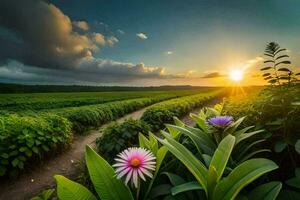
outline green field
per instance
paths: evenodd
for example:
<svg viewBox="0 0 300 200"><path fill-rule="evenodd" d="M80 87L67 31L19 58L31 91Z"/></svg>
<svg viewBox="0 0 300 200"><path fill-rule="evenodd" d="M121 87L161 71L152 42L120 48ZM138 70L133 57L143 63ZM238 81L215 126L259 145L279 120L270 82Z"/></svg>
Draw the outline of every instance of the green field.
<svg viewBox="0 0 300 200"><path fill-rule="evenodd" d="M0 155L2 159L0 165L0 176L8 174L16 174L25 167L30 161L48 154L70 145L74 134L85 134L89 129L96 128L106 123L117 119L127 114L159 102L167 102L161 106L170 105L165 108L171 110L172 105L178 104L178 108L182 108L181 114L187 113L192 108L200 104L205 99L209 99L214 97L220 93L220 89L204 88L200 89L156 91L100 92L57 93L10 94L0 94Z"/></svg>

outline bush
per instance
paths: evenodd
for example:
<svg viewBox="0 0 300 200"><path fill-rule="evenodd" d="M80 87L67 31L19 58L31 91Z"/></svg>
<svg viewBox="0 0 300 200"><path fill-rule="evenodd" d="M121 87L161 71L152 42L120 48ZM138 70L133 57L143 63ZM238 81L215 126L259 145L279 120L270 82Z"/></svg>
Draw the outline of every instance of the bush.
<svg viewBox="0 0 300 200"><path fill-rule="evenodd" d="M26 164L33 159L47 152L52 151L69 144L71 140L71 124L67 119L53 114L47 114L33 117L24 117L16 115L0 116L0 177L9 173L12 175L23 169Z"/></svg>
<svg viewBox="0 0 300 200"><path fill-rule="evenodd" d="M150 130L150 129L149 125L145 123L146 122L139 120L129 119L124 122L120 124L119 123L115 123L103 130L103 135L96 140L96 143L98 151L104 157L108 160L111 161L116 155L118 153L124 149L129 147L132 146L136 146L138 143L138 134L139 132L147 135Z"/></svg>
<svg viewBox="0 0 300 200"><path fill-rule="evenodd" d="M111 121L123 116L131 112L135 111L144 107L171 97L168 96L159 96L161 97L149 98L143 98L128 100L109 103L97 105L90 106L86 106L62 109L53 112L67 118L72 122L72 128L75 133L83 133L89 129L95 127L97 127L109 121Z"/></svg>
<svg viewBox="0 0 300 200"><path fill-rule="evenodd" d="M216 91L199 94L170 100L159 103L152 106L145 111L141 118L143 120L150 125L153 131L159 130L159 129L163 128L165 123L169 123L173 121L173 117L180 117L195 108L205 104L206 102L207 101L221 94L221 90L216 90Z"/></svg>

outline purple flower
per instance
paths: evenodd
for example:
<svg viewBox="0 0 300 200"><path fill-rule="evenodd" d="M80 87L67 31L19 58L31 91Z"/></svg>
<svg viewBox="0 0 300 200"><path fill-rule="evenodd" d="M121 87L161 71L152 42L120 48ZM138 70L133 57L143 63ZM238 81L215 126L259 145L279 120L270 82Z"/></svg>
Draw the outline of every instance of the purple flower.
<svg viewBox="0 0 300 200"><path fill-rule="evenodd" d="M232 123L233 119L233 117L229 116L216 116L218 117L213 117L209 119L208 120L209 123L214 126L218 128L224 128L228 125Z"/></svg>

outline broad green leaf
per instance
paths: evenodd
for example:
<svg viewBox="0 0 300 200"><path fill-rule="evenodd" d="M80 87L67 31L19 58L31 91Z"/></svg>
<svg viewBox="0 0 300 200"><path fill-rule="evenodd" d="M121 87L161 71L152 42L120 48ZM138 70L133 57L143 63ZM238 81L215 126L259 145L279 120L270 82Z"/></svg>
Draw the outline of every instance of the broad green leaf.
<svg viewBox="0 0 300 200"><path fill-rule="evenodd" d="M245 161L249 159L255 155L261 153L266 152L264 153L269 152L271 152L271 150L267 149L260 149L255 151L254 151L243 157L244 158L240 161L238 162L240 163Z"/></svg>
<svg viewBox="0 0 300 200"><path fill-rule="evenodd" d="M176 174L171 173L167 172L166 172L162 173L162 174L166 175L169 179L172 185L175 186L180 185L186 182L183 178Z"/></svg>
<svg viewBox="0 0 300 200"><path fill-rule="evenodd" d="M153 177L150 181L150 184L149 182L148 187L145 193L144 198L144 199L147 198L148 195L156 178L159 171L162 163L168 151L168 149L164 146L162 146L162 147L158 149L156 157L156 166Z"/></svg>
<svg viewBox="0 0 300 200"><path fill-rule="evenodd" d="M292 187L294 187L300 189L300 177L296 177L292 178L286 181L286 184Z"/></svg>
<svg viewBox="0 0 300 200"><path fill-rule="evenodd" d="M185 127L185 123L180 120L176 117L173 117L174 123L176 125L181 127Z"/></svg>
<svg viewBox="0 0 300 200"><path fill-rule="evenodd" d="M115 172L113 168L100 156L90 147L86 145L86 162L90 177L95 189L101 200L112 200L110 199L119 200L128 200L133 199L132 195L128 187L120 180L115 176Z"/></svg>
<svg viewBox="0 0 300 200"><path fill-rule="evenodd" d="M278 200L299 200L300 198L300 192L295 191L291 190L290 190L284 189L286 190L282 190L278 196Z"/></svg>
<svg viewBox="0 0 300 200"><path fill-rule="evenodd" d="M157 155L158 147L158 142L155 136L152 132L149 132L150 149L155 156Z"/></svg>
<svg viewBox="0 0 300 200"><path fill-rule="evenodd" d="M282 186L281 182L271 182L264 184L257 187L252 191L250 193L248 196L249 200L255 199L256 200L275 200L279 193L282 187Z"/></svg>
<svg viewBox="0 0 300 200"><path fill-rule="evenodd" d="M280 140L281 141L277 141L274 147L275 152L278 153L282 152L286 147L287 145L284 141Z"/></svg>
<svg viewBox="0 0 300 200"><path fill-rule="evenodd" d="M69 199L76 200L97 200L97 199L88 189L81 185L64 177L65 176L55 175L54 177L57 183L57 195L60 200L71 200Z"/></svg>
<svg viewBox="0 0 300 200"><path fill-rule="evenodd" d="M236 160L241 160L245 154L246 154L249 149L255 145L260 143L266 141L266 139L260 139L262 140L257 140L249 144L242 144L242 146L237 146L241 148L238 149L241 149L238 154L238 158L237 156Z"/></svg>
<svg viewBox="0 0 300 200"><path fill-rule="evenodd" d="M262 158L259 158L255 159L247 160L238 166L225 178L218 183L215 189L213 199L216 200L221 200L234 199L241 190L250 183L264 174L278 168L278 167L273 161L266 159Z"/></svg>
<svg viewBox="0 0 300 200"><path fill-rule="evenodd" d="M251 137L259 133L261 133L265 131L263 130L257 130L259 131L254 131L249 133L245 133L236 137L236 144L237 144L242 141L249 138L250 137Z"/></svg>
<svg viewBox="0 0 300 200"><path fill-rule="evenodd" d="M192 140L199 152L203 151L203 152L207 154L212 155L216 146L212 140L205 134L198 132L197 134L191 131L190 131L186 128L184 128L172 125L167 125L172 128L179 131L183 134L187 136Z"/></svg>
<svg viewBox="0 0 300 200"><path fill-rule="evenodd" d="M167 139L163 140L159 138L158 137L158 141L162 143L165 147L167 147L169 151L183 163L189 170L194 176L204 189L207 192L206 180L207 176L207 170L205 166L184 146L173 139L170 135L165 133L166 132L162 132L162 135Z"/></svg>
<svg viewBox="0 0 300 200"><path fill-rule="evenodd" d="M206 132L208 131L208 126L207 128L206 120L201 118L201 117L198 116L192 113L191 112L190 116L203 131Z"/></svg>
<svg viewBox="0 0 300 200"><path fill-rule="evenodd" d="M217 178L216 182L218 182L221 178L228 161L232 151L235 144L235 137L231 135L227 135L220 143L217 148L211 160L209 168L213 167L216 170Z"/></svg>
<svg viewBox="0 0 300 200"><path fill-rule="evenodd" d="M243 121L245 118L246 117L242 117L240 118L236 121L232 123L226 128L225 127L224 134L224 135L233 134L238 127Z"/></svg>
<svg viewBox="0 0 300 200"><path fill-rule="evenodd" d="M237 137L243 134L249 130L255 127L256 126L249 126L247 127L242 129L234 132L233 134L232 132L232 135Z"/></svg>
<svg viewBox="0 0 300 200"><path fill-rule="evenodd" d="M203 189L199 183L194 181L192 182L183 183L183 184L172 187L171 190L172 195L176 195L180 193L189 191L194 190L203 190Z"/></svg>
<svg viewBox="0 0 300 200"><path fill-rule="evenodd" d="M163 195L166 195L171 194L171 190L172 186L169 184L161 184L159 185L158 185L152 188L151 192L150 193L151 199L153 199Z"/></svg>
<svg viewBox="0 0 300 200"><path fill-rule="evenodd" d="M138 134L139 142L139 146L145 148L150 149L150 141L141 133Z"/></svg>

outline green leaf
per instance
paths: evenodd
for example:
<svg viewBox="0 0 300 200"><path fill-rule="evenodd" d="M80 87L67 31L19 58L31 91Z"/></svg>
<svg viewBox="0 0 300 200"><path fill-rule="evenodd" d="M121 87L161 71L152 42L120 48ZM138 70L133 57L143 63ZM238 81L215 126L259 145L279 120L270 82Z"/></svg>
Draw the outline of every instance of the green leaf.
<svg viewBox="0 0 300 200"><path fill-rule="evenodd" d="M232 151L235 144L235 137L231 135L227 135L220 143L215 152L213 156L209 166L207 182L208 182L208 192L209 196L212 196L213 191L217 183L221 178L225 169L230 156Z"/></svg>
<svg viewBox="0 0 300 200"><path fill-rule="evenodd" d="M207 190L206 181L207 171L206 167L184 146L176 141L168 134L164 132L160 132L162 133L162 135L167 139L163 140L159 138L158 137L158 141L162 143L165 147L167 147L169 151L183 163L189 170L194 176L204 189L206 192Z"/></svg>
<svg viewBox="0 0 300 200"><path fill-rule="evenodd" d="M267 152L271 152L271 150L267 149L260 149L255 151L254 151L243 157L243 158L239 163L243 162L249 159L255 155L260 153Z"/></svg>
<svg viewBox="0 0 300 200"><path fill-rule="evenodd" d="M159 185L158 185L152 188L151 193L150 192L151 199L153 199L160 196L165 195L171 194L171 190L172 186L169 184L161 184Z"/></svg>
<svg viewBox="0 0 300 200"><path fill-rule="evenodd" d="M76 200L97 200L97 199L88 189L81 185L64 177L65 176L55 175L54 178L56 179L57 185L57 195L60 200L71 200L69 199Z"/></svg>
<svg viewBox="0 0 300 200"><path fill-rule="evenodd" d="M191 112L190 116L203 131L206 132L208 131L208 126L207 128L206 120L201 118L201 117L198 116L192 113Z"/></svg>
<svg viewBox="0 0 300 200"><path fill-rule="evenodd" d="M241 190L250 183L264 174L278 168L278 166L272 161L267 159L261 158L256 158L258 159L253 159L245 161L234 169L233 170L229 175L218 183L215 189L214 194L214 200L221 200L234 199Z"/></svg>
<svg viewBox="0 0 300 200"><path fill-rule="evenodd" d="M186 182L183 178L178 175L172 173L166 172L161 173L165 175L169 178L169 179L172 185L175 186L182 184Z"/></svg>
<svg viewBox="0 0 300 200"><path fill-rule="evenodd" d="M287 145L284 141L280 140L281 141L277 141L274 147L274 151L277 153L279 153L283 151L285 149Z"/></svg>
<svg viewBox="0 0 300 200"><path fill-rule="evenodd" d="M100 156L90 147L86 145L86 162L90 177L96 191L99 196L102 200L112 200L110 199L119 200L128 200L133 199L132 195L128 187L119 179L115 176L115 172L113 168Z"/></svg>
<svg viewBox="0 0 300 200"><path fill-rule="evenodd" d="M138 134L139 142L139 146L145 148L150 149L150 141L141 133Z"/></svg>
<svg viewBox="0 0 300 200"><path fill-rule="evenodd" d="M210 163L210 164L209 168L213 167L215 170L216 168L217 178L216 182L218 182L221 178L230 156L232 151L235 144L235 137L231 135L227 135L220 143L215 152ZM208 178L209 180L209 177Z"/></svg>
<svg viewBox="0 0 300 200"><path fill-rule="evenodd" d="M249 144L246 144L242 145L241 149L242 147L241 152L240 150L238 156L236 160L241 160L241 159L246 153L249 149L255 145L260 143L266 141L266 139L260 139L262 140L257 140Z"/></svg>
<svg viewBox="0 0 300 200"><path fill-rule="evenodd" d="M174 129L179 131L183 134L187 136L192 140L199 152L203 151L203 152L207 154L212 155L216 146L212 140L206 134L201 132L195 133L191 131L190 131L186 128L176 126L172 125L167 125L167 127L171 127Z"/></svg>
<svg viewBox="0 0 300 200"><path fill-rule="evenodd" d="M253 136L259 133L261 133L265 131L263 130L257 130L259 131L248 132L250 133L245 133L241 135L237 136L236 140L236 144L237 144L242 141L248 139L248 138Z"/></svg>
<svg viewBox="0 0 300 200"><path fill-rule="evenodd" d="M232 123L226 128L225 127L224 134L224 135L233 134L238 127L243 121L245 118L246 117L242 117L240 118L236 121Z"/></svg>
<svg viewBox="0 0 300 200"><path fill-rule="evenodd" d="M292 187L294 187L300 189L300 177L296 177L292 178L286 181L286 184Z"/></svg>
<svg viewBox="0 0 300 200"><path fill-rule="evenodd" d="M189 191L194 190L203 190L203 189L199 183L194 181L193 182L189 182L181 184L171 188L171 191L172 195L176 195L180 193Z"/></svg>
<svg viewBox="0 0 300 200"><path fill-rule="evenodd" d="M300 155L300 140L299 138L295 144L295 148L296 152L298 152Z"/></svg>
<svg viewBox="0 0 300 200"><path fill-rule="evenodd" d="M255 199L256 200L275 200L279 193L282 187L282 186L281 182L271 182L264 184L257 187L254 190L250 192L248 196L249 200Z"/></svg>

